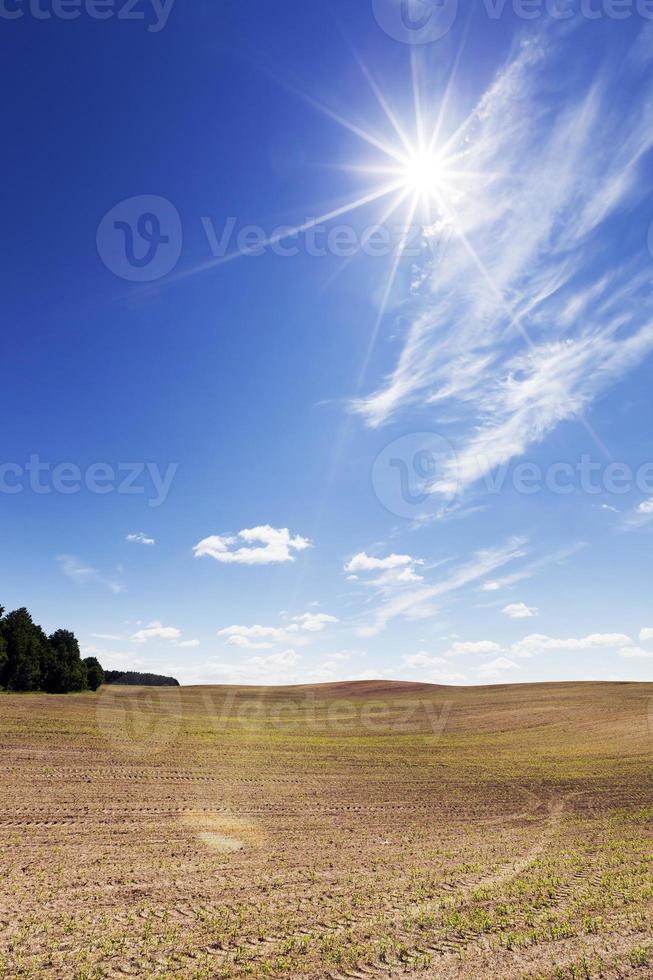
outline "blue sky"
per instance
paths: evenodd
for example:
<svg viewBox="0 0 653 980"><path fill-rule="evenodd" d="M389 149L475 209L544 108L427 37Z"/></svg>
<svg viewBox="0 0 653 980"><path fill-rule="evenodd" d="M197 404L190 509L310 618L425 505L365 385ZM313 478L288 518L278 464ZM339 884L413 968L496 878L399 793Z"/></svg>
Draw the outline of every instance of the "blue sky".
<svg viewBox="0 0 653 980"><path fill-rule="evenodd" d="M184 683L285 683L382 676L450 683L653 678L650 548L653 525L653 436L651 432L653 29L646 4L589 3L430 5L417 0L319 4L139 4L128 18L120 0L99 20L88 3L66 8L74 20L44 1L2 7L0 70L6 91L3 214L4 321L0 487L0 600L8 608L26 604L47 630L67 625L106 666L171 671Z"/></svg>

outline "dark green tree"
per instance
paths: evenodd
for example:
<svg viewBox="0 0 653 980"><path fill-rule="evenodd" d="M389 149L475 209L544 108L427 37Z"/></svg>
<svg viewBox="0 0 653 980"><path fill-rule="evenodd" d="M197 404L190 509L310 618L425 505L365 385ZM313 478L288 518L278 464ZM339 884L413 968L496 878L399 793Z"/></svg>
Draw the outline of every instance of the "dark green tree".
<svg viewBox="0 0 653 980"><path fill-rule="evenodd" d="M4 608L0 606L0 688L10 691L33 691L40 690L55 694L88 690L90 673L90 685L94 691L104 682L104 672L96 658L92 657L82 660L77 639L71 631L60 629L48 637L40 626L34 623L27 609L21 608L4 616Z"/></svg>
<svg viewBox="0 0 653 980"><path fill-rule="evenodd" d="M3 622L4 608L0 606L0 687L6 687L6 673L8 662L7 643L4 635Z"/></svg>
<svg viewBox="0 0 653 980"><path fill-rule="evenodd" d="M89 656L82 661L86 665L88 689L95 691L104 683L105 678L104 671L98 660L94 656Z"/></svg>
<svg viewBox="0 0 653 980"><path fill-rule="evenodd" d="M27 609L21 608L10 613L3 619L3 633L8 661L5 670L5 687L9 690L23 691L38 690L41 682L41 665L45 652L42 648L43 634L39 627L35 626Z"/></svg>
<svg viewBox="0 0 653 980"><path fill-rule="evenodd" d="M73 633L67 630L59 629L49 637L49 641L54 658L56 683L60 685L55 692L82 691L88 687L86 667L81 658L78 642Z"/></svg>

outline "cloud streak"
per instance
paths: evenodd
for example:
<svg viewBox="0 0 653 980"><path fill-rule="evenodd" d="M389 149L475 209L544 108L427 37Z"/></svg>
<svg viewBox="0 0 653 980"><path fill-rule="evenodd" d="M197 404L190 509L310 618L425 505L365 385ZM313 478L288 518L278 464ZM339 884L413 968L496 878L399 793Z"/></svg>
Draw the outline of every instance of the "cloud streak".
<svg viewBox="0 0 653 980"><path fill-rule="evenodd" d="M634 206L647 187L637 182L639 163L653 142L653 84L637 55L625 58L618 80L605 68L576 87L580 95L570 97L569 73L559 70L572 54L576 36L545 32L522 43L450 142L447 152L461 176L441 200L441 234L450 236L447 248L434 266L423 270L419 292L421 308L410 324L394 369L378 388L355 402L353 408L374 428L414 408L428 411L432 421L456 416L457 459L447 461L431 487L433 493L447 495L470 486L541 441L564 420L580 419L598 396L643 360L653 350L653 308L650 296L650 260L644 240L615 264L606 248L612 220ZM644 91L636 101L614 91L618 85L629 86L635 78Z"/></svg>

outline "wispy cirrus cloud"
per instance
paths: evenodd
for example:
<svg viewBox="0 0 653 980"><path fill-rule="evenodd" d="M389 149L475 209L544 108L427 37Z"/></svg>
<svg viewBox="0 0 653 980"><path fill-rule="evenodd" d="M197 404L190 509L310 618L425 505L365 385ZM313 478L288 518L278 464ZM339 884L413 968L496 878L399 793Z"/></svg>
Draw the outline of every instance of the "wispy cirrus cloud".
<svg viewBox="0 0 653 980"><path fill-rule="evenodd" d="M620 633L593 633L583 637L569 638L556 638L541 634L532 634L513 644L510 648L511 654L516 657L524 657L528 658L547 651L579 651L609 649L620 649L631 645L632 641L628 635Z"/></svg>
<svg viewBox="0 0 653 980"><path fill-rule="evenodd" d="M63 574L80 585L94 582L102 585L114 594L118 594L126 591L125 586L115 579L106 576L92 566L84 562L76 556L68 554L58 555L56 559Z"/></svg>
<svg viewBox="0 0 653 980"><path fill-rule="evenodd" d="M480 590L484 592L494 592L507 589L520 582L526 580L551 565L556 564L560 565L585 547L585 543L579 542L571 546L543 556L526 564L519 570L510 574L490 579L482 583Z"/></svg>
<svg viewBox="0 0 653 980"><path fill-rule="evenodd" d="M416 620L433 615L437 609L439 601L449 594L480 580L504 565L525 556L526 538L513 538L498 547L476 551L470 560L451 569L447 575L430 584L425 583L416 586L414 582L390 582L384 577L374 583L382 601L372 615L372 622L358 628L358 636L373 636L384 630L390 621L397 618Z"/></svg>
<svg viewBox="0 0 653 980"><path fill-rule="evenodd" d="M527 39L499 74L447 146L448 165L470 176L457 182L454 194L443 194L439 234L451 236L435 267L424 268L418 294L422 307L411 322L394 369L376 390L354 402L354 408L370 426L379 426L409 409L427 410L434 421L455 415L456 460L448 460L430 489L444 495L466 488L544 439L562 421L581 418L597 397L653 351L653 302L650 295L650 260L644 240L621 252L618 263L606 246L612 220L635 206L649 185L637 179L642 159L653 144L653 79L639 49L619 64L619 74L607 66L574 85L560 68L574 54L575 33L545 32ZM635 80L642 95L635 101L624 92Z"/></svg>

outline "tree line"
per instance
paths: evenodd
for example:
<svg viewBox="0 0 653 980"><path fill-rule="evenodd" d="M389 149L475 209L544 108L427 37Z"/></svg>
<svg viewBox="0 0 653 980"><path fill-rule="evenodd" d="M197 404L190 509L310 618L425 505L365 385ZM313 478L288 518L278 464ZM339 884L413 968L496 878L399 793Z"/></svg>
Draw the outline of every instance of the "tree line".
<svg viewBox="0 0 653 980"><path fill-rule="evenodd" d="M82 659L77 638L68 630L60 629L48 636L34 621L25 607L6 614L4 608L0 605L0 689L17 692L40 691L56 694L90 690L95 691L103 684L159 686L180 686L175 678L155 674L130 671L105 670L94 655Z"/></svg>
<svg viewBox="0 0 653 980"><path fill-rule="evenodd" d="M107 670L105 673L105 683L109 684L130 685L155 686L180 686L178 680L172 677L150 673L146 673L134 671L129 671Z"/></svg>
<svg viewBox="0 0 653 980"><path fill-rule="evenodd" d="M4 608L0 606L0 687L12 692L43 691L49 693L64 693L97 689L104 681L104 671L98 660L93 656L82 659L77 639L72 632L61 628L48 636L40 626L35 623L26 608L21 608L4 615Z"/></svg>

